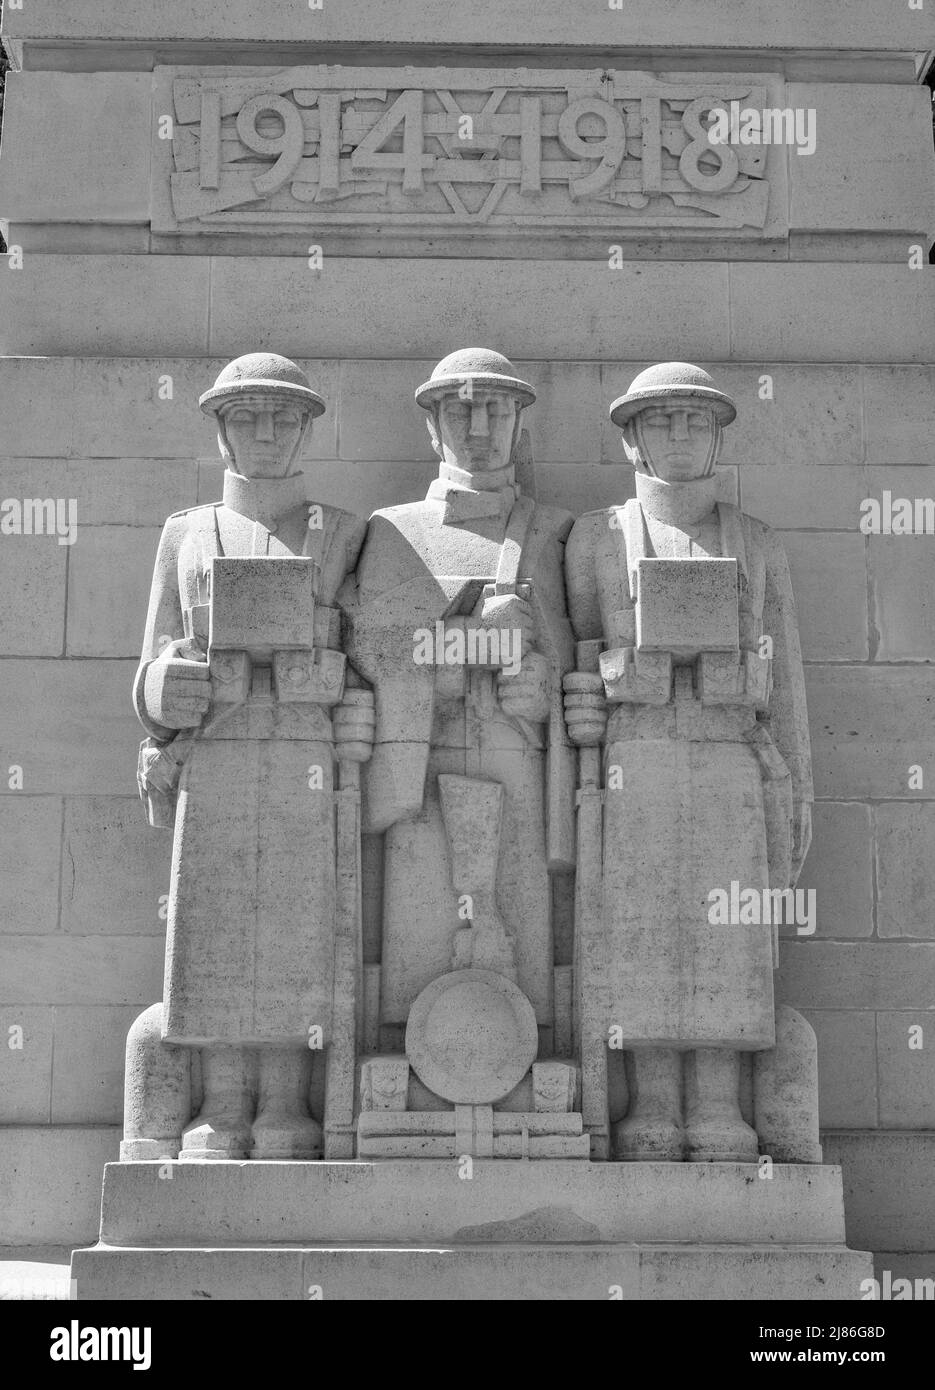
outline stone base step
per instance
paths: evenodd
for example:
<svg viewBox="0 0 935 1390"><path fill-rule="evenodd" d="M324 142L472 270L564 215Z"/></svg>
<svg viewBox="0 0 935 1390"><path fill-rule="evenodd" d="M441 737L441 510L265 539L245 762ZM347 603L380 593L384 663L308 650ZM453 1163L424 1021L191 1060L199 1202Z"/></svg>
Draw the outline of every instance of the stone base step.
<svg viewBox="0 0 935 1390"><path fill-rule="evenodd" d="M100 1240L111 1247L289 1246L307 1248L338 1245L441 1247L479 1241L731 1245L846 1245L841 1168L828 1165L773 1165L770 1169L743 1163L604 1163L581 1159L383 1159L375 1161L275 1162L230 1161L182 1163L173 1160L109 1164L105 1167Z"/></svg>
<svg viewBox="0 0 935 1390"><path fill-rule="evenodd" d="M79 1301L94 1300L473 1301L860 1300L862 1281L872 1277L871 1255L828 1246L574 1244L569 1243L479 1244L439 1248L342 1246L241 1248L119 1248L102 1245L73 1255L72 1272Z"/></svg>

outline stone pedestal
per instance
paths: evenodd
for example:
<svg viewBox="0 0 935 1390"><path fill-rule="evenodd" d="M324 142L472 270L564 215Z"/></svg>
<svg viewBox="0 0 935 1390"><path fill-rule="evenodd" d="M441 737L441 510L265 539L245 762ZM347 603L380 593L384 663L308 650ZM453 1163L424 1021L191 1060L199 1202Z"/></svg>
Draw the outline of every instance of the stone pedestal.
<svg viewBox="0 0 935 1390"><path fill-rule="evenodd" d="M142 1163L110 1164L105 1171L100 1244L72 1256L78 1299L562 1300L860 1299L860 1281L872 1275L871 1255L846 1249L841 1172L837 1166L775 1165L769 1178L749 1164L595 1164L586 1160L522 1161L474 1159L471 1167L451 1161Z"/></svg>

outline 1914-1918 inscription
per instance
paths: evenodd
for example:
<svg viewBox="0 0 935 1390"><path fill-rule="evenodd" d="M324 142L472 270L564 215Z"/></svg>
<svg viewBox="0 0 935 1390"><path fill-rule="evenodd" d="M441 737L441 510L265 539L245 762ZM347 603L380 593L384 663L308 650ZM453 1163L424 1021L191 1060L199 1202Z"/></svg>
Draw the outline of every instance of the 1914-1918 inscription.
<svg viewBox="0 0 935 1390"><path fill-rule="evenodd" d="M383 231L466 229L489 233L512 229L562 233L578 228L645 231L654 229L764 238L785 235L785 152L760 146L718 145L708 139L710 112L734 100L757 108L775 96L775 82L763 74L660 76L646 72L305 67L243 71L235 68L158 69L156 118L171 116L157 162L154 231L178 233L365 226L379 219Z"/></svg>

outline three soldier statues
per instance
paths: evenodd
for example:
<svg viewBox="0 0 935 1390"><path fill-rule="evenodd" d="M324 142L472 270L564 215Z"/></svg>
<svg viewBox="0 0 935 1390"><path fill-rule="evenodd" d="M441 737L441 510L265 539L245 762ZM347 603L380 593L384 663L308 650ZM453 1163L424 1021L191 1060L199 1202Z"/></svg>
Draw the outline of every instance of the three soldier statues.
<svg viewBox="0 0 935 1390"><path fill-rule="evenodd" d="M231 362L200 403L215 420L225 470L223 500L169 517L159 547L134 701L146 731L138 778L151 823L174 831L164 997L137 1020L128 1041L124 1159L573 1158L643 1161L819 1162L815 1038L804 1018L774 1001L778 909L793 890L810 841L811 767L803 677L791 584L781 545L767 527L724 500L717 454L736 407L700 368L676 362L647 369L610 408L636 487L620 485L620 505L578 517L536 501L522 417L536 393L500 353L471 348L446 357L416 393L440 467L424 498L376 512L367 524L319 499L300 466L305 439L325 404L294 362L261 353ZM762 903L762 911L727 921L710 906L719 895Z"/></svg>

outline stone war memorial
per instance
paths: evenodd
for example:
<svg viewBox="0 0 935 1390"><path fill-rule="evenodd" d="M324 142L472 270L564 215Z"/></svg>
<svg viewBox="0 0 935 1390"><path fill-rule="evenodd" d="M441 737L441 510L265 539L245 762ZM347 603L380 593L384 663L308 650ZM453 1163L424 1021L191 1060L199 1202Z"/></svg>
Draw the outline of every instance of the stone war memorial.
<svg viewBox="0 0 935 1390"><path fill-rule="evenodd" d="M76 1300L862 1300L935 1298L935 282L935 160L931 105L935 4L869 0L477 0L469 6L340 0L5 0L0 263L0 863L0 1270L52 1263Z"/></svg>

